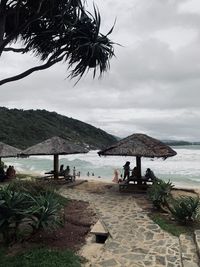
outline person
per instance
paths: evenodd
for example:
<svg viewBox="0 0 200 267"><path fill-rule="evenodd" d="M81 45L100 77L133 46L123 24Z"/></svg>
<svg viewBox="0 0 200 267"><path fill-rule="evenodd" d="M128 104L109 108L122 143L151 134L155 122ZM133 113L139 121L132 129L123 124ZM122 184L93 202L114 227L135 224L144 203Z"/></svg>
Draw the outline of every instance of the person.
<svg viewBox="0 0 200 267"><path fill-rule="evenodd" d="M117 169L114 169L114 179L113 177L112 182L117 183L119 183L119 173Z"/></svg>
<svg viewBox="0 0 200 267"><path fill-rule="evenodd" d="M68 165L65 170L65 175L70 175L70 167Z"/></svg>
<svg viewBox="0 0 200 267"><path fill-rule="evenodd" d="M16 172L13 165L12 167L11 165L11 178L16 178Z"/></svg>
<svg viewBox="0 0 200 267"><path fill-rule="evenodd" d="M88 178L90 175L89 170L87 173Z"/></svg>
<svg viewBox="0 0 200 267"><path fill-rule="evenodd" d="M3 182L6 178L5 172L3 166L0 166L0 182Z"/></svg>
<svg viewBox="0 0 200 267"><path fill-rule="evenodd" d="M145 178L148 180L152 180L153 181L157 179L157 178L154 173L150 168L147 168L145 175Z"/></svg>
<svg viewBox="0 0 200 267"><path fill-rule="evenodd" d="M6 178L8 178L8 179L12 178L12 167L10 164L6 171Z"/></svg>
<svg viewBox="0 0 200 267"><path fill-rule="evenodd" d="M76 175L76 170L74 166L73 168L73 176L75 179Z"/></svg>
<svg viewBox="0 0 200 267"><path fill-rule="evenodd" d="M14 168L15 167L10 165L7 169L6 172L6 178L10 179L15 178L16 178L16 172Z"/></svg>
<svg viewBox="0 0 200 267"><path fill-rule="evenodd" d="M123 182L126 178L129 179L130 175L130 163L128 160L123 167L124 171L124 175Z"/></svg>
<svg viewBox="0 0 200 267"><path fill-rule="evenodd" d="M68 165L64 171L64 177L66 181L70 181L71 182L75 181L75 177L74 176L70 174L70 168Z"/></svg>
<svg viewBox="0 0 200 267"><path fill-rule="evenodd" d="M132 171L131 176L134 178L138 178L138 171L137 167L134 167Z"/></svg>
<svg viewBox="0 0 200 267"><path fill-rule="evenodd" d="M61 175L61 177L64 173L64 166L63 164L60 166L59 175Z"/></svg>

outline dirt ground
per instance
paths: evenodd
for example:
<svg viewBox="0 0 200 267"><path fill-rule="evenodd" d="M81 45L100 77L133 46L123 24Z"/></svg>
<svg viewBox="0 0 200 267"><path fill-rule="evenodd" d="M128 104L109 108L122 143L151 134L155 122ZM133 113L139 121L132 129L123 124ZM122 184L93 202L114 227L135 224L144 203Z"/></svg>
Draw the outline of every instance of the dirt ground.
<svg viewBox="0 0 200 267"><path fill-rule="evenodd" d="M86 235L87 235L90 229L90 226L96 222L96 216L91 208L87 202L72 200L64 209L64 215L65 219L64 226L57 229L51 232L43 231L38 233L29 240L29 244L34 243L43 245L46 247L57 249L71 249L75 251L79 250L82 245L84 244Z"/></svg>
<svg viewBox="0 0 200 267"><path fill-rule="evenodd" d="M85 242L87 235L90 230L90 226L94 224L97 220L96 216L93 210L92 210L87 202L72 200L66 205L64 209L64 214L65 220L63 227L59 227L58 229L51 231L41 231L32 236L20 243L19 242L11 246L7 251L8 255L13 255L20 252L34 247L43 246L52 249L64 250L69 249L75 252L81 248Z"/></svg>

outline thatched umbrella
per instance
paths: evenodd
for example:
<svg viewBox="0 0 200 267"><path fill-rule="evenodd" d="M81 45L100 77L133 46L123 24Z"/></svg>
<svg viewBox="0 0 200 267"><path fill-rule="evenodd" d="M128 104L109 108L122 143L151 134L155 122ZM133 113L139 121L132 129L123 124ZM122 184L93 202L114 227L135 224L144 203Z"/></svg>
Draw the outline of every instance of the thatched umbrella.
<svg viewBox="0 0 200 267"><path fill-rule="evenodd" d="M98 152L99 155L112 156L135 156L136 158L136 165L138 172L139 178L141 178L141 157L145 157L154 158L154 157L166 159L166 158L174 156L177 154L174 150L162 142L149 136L144 134L138 133L139 134L134 134L123 139L109 147L103 150Z"/></svg>
<svg viewBox="0 0 200 267"><path fill-rule="evenodd" d="M17 157L21 152L21 150L12 146L6 144L2 142L0 142L0 164L1 162L1 158L4 157Z"/></svg>
<svg viewBox="0 0 200 267"><path fill-rule="evenodd" d="M79 145L73 143L67 140L55 136L42 142L28 148L21 153L24 155L53 155L54 157L54 178L58 178L59 154L60 155L74 154L83 153L87 153L88 151L87 149Z"/></svg>

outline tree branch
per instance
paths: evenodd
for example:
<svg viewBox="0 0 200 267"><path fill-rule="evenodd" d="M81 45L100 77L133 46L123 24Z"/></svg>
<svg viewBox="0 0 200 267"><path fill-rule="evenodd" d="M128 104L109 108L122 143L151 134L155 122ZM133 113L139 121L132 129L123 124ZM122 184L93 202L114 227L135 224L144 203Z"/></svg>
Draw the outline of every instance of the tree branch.
<svg viewBox="0 0 200 267"><path fill-rule="evenodd" d="M44 0L41 2L40 2L37 10L33 16L27 21L26 21L20 26L18 27L17 25L17 29L14 30L12 34L11 32L5 39L4 38L1 44L0 42L0 56L2 52L7 45L22 32L34 22L41 19L47 12L49 10L45 10L42 14L38 13L41 9L42 5L44 2ZM15 9L15 12L19 13L20 11L20 9L18 10ZM16 18L18 15L19 14L16 14ZM1 27L1 23L0 25Z"/></svg>
<svg viewBox="0 0 200 267"><path fill-rule="evenodd" d="M28 70L22 73L12 77L1 80L0 81L0 86L7 83L19 80L37 71L46 69L59 62L63 60L64 56L63 54L62 56L61 56L56 59L52 61L48 61L48 62L42 65L31 68Z"/></svg>
<svg viewBox="0 0 200 267"><path fill-rule="evenodd" d="M21 53L27 52L26 48L21 48L7 47L9 48L4 48L3 51L8 52L9 51L10 53L10 51L14 52Z"/></svg>

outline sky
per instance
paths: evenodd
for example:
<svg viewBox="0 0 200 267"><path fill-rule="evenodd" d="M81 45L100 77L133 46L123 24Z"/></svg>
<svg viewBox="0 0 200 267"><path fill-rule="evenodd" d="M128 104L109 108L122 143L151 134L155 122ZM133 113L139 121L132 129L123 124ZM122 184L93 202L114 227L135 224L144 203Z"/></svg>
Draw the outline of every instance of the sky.
<svg viewBox="0 0 200 267"><path fill-rule="evenodd" d="M88 73L75 87L75 80L68 80L69 73L66 63L60 63L48 70L37 72L19 81L0 86L0 106L23 109L44 109L51 111L86 122L104 130L111 134L121 137L125 137L134 133L143 133L164 140L173 139L177 140L200 141L200 0L128 0L124 1L118 0L94 0L101 14L102 22L101 32L105 34L109 31L116 19L115 28L110 37L115 43L119 43L121 46L115 45L115 58L111 59L111 66L109 71L100 79L93 80L92 73ZM30 55L16 55L9 53L4 53L0 61L0 79L5 78L25 70L29 67L39 64L39 60ZM93 1L87 0L87 9L92 10Z"/></svg>

